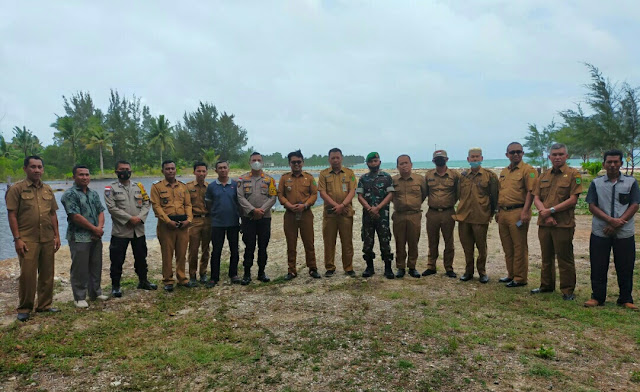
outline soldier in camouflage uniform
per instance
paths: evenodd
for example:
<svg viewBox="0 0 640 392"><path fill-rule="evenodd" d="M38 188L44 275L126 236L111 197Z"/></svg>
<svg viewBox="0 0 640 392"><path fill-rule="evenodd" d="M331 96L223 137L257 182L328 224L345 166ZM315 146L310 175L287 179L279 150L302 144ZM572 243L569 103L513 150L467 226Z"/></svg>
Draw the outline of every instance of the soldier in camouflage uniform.
<svg viewBox="0 0 640 392"><path fill-rule="evenodd" d="M385 265L385 275L393 275L391 264L393 257L390 245L391 235L389 217L389 204L393 196L394 189L392 177L387 173L380 170L380 158L378 152L371 152L367 157L366 162L370 171L360 178L356 191L359 201L363 207L362 227L361 232L363 244L363 257L366 262L367 266L362 276L366 278L371 276L375 273L373 261L376 257L373 248L375 240L374 236L377 231L383 261Z"/></svg>

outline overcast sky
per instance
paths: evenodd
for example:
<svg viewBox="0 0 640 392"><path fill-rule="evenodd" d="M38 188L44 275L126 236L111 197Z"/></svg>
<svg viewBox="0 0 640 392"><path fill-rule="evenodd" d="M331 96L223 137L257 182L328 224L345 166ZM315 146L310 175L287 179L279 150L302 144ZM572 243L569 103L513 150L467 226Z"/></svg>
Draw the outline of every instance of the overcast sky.
<svg viewBox="0 0 640 392"><path fill-rule="evenodd" d="M562 110L581 100L590 77L582 62L593 63L612 79L640 86L640 1L558 0L344 1L0 1L0 118L0 131L10 140L14 125L29 127L46 145L52 143L54 114L62 114L62 95L69 96L80 90L89 91L99 107L106 111L110 87L127 96L138 95L155 115L164 114L175 124L185 111L195 110L200 100L214 103L220 111L236 114L236 122L248 131L249 145L264 153L301 148L304 154L325 153L336 145L346 154L364 155L375 149L386 162L402 153L410 153L414 160L430 160L434 147L447 149L452 159L464 159L469 146L483 146L485 159L502 157L507 143L525 137L528 123L547 125Z"/></svg>

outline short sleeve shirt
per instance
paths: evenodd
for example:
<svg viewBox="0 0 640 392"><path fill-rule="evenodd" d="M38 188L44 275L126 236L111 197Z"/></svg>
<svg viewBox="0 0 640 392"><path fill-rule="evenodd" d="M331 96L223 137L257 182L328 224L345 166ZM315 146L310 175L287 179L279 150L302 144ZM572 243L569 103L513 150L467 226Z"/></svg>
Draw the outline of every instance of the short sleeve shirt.
<svg viewBox="0 0 640 392"><path fill-rule="evenodd" d="M342 203L346 197L351 191L356 189L357 184L355 175L353 171L343 166L337 174L330 167L322 171L319 176L319 181L318 190L327 192L328 195L338 204ZM353 216L354 212L351 201L347 206L348 216ZM324 216L330 216L333 214L328 210L332 207L325 203Z"/></svg>
<svg viewBox="0 0 640 392"><path fill-rule="evenodd" d="M241 215L245 217L251 217L251 214L255 208L260 208L264 210L264 214L263 218L271 218L271 209L275 204L277 197L277 190L275 180L270 176L263 172L258 176L253 176L250 172L242 175L238 180L238 185L237 194Z"/></svg>
<svg viewBox="0 0 640 392"><path fill-rule="evenodd" d="M516 165L512 167L507 167L502 170L499 177L499 196L498 203L499 207L508 207L525 204L527 193L533 190L536 185L537 174L537 170L525 162L521 161Z"/></svg>
<svg viewBox="0 0 640 392"><path fill-rule="evenodd" d="M570 167L565 164L558 169L552 169L548 170L541 175L532 194L539 197L545 208L550 208L568 199L573 195L578 195L582 192L581 175L576 169ZM575 227L575 208L571 208L567 210L556 212L553 216L557 223L555 227L564 228ZM538 217L538 225L543 226L548 226Z"/></svg>
<svg viewBox="0 0 640 392"><path fill-rule="evenodd" d="M150 197L154 213L158 219L158 224L167 223L171 220L168 216L187 215L187 220L192 221L193 215L191 199L188 195L189 192L186 184L176 180L174 183L170 183L165 179L153 183Z"/></svg>
<svg viewBox="0 0 640 392"><path fill-rule="evenodd" d="M204 215L208 212L205 204L205 196L206 190L208 186L208 182L204 181L202 185L198 184L197 180L193 180L186 184L190 198L192 207L192 211L194 215Z"/></svg>
<svg viewBox="0 0 640 392"><path fill-rule="evenodd" d="M457 185L460 175L457 171L448 168L443 175L439 175L435 168L429 171L425 174L428 199L428 206L432 208L449 208L454 206L458 200Z"/></svg>
<svg viewBox="0 0 640 392"><path fill-rule="evenodd" d="M81 188L74 184L74 185L65 191L61 200L67 214L68 224L66 238L68 241L83 242L92 242L92 233L88 230L75 224L72 219L72 215L78 214L84 217L90 223L95 226L98 226L99 220L99 216L105 209L100 200L98 193L92 189L87 188L87 193L83 192Z"/></svg>
<svg viewBox="0 0 640 392"><path fill-rule="evenodd" d="M620 218L632 204L640 204L640 192L637 181L634 177L621 174L615 184L605 175L594 179L591 183L586 198L586 202L590 204L594 204L605 213L614 218ZM614 238L625 238L634 237L635 229L634 217L632 216L627 223L616 231ZM603 231L607 223L594 215L592 218L592 233L597 236L602 237L608 237Z"/></svg>
<svg viewBox="0 0 640 392"><path fill-rule="evenodd" d="M306 172L302 172L298 177L291 172L282 175L278 184L278 197L281 205L284 205L288 202L292 204L307 204L309 207L315 204L317 200L318 187L316 181L312 175Z"/></svg>
<svg viewBox="0 0 640 392"><path fill-rule="evenodd" d="M393 199L394 211L404 213L413 213L422 211L421 206L427 196L427 192L424 177L416 173L412 173L409 177L405 179L399 174L392 177L394 189Z"/></svg>
<svg viewBox="0 0 640 392"><path fill-rule="evenodd" d="M488 224L496 207L498 192L498 179L495 173L481 167L476 174L471 170L466 170L462 172L459 182L459 191L460 199L454 219L458 221L473 224Z"/></svg>
<svg viewBox="0 0 640 392"><path fill-rule="evenodd" d="M54 229L50 215L55 212L58 208L53 192L50 186L41 182L37 185L29 180L25 179L12 185L7 192L6 197L7 210L16 212L18 224L19 235L23 241L32 242L48 242L53 240L55 235Z"/></svg>
<svg viewBox="0 0 640 392"><path fill-rule="evenodd" d="M211 204L211 223L212 227L234 227L239 226L239 212L237 200L237 189L238 183L230 179L227 184L223 184L217 179L209 184L205 196L206 201Z"/></svg>

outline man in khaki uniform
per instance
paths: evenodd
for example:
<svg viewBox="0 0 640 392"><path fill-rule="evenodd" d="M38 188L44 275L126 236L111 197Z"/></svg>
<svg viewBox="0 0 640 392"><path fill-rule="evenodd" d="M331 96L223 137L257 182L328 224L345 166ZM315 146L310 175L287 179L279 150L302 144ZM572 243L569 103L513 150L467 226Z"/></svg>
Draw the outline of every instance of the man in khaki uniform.
<svg viewBox="0 0 640 392"><path fill-rule="evenodd" d="M582 191L581 178L579 171L566 165L568 154L567 147L559 142L550 146L549 159L552 163L552 168L541 175L533 192L535 204L539 212L538 222L539 228L538 235L540 242L542 256L541 277L540 287L532 290L532 294L555 291L555 258L557 257L560 276L560 288L564 300L575 300L574 291L576 283L576 275L572 240L574 235L575 225L575 206Z"/></svg>
<svg viewBox="0 0 640 392"><path fill-rule="evenodd" d="M193 167L193 172L195 176L195 180L191 181L186 184L192 205L193 221L189 229L189 243L188 256L190 281L191 285L196 285L196 277L199 272L200 284L207 284L206 272L210 254L209 247L211 240L211 218L205 202L205 194L209 184L205 180L208 173L208 168L205 162L196 162ZM198 266L198 258L200 249L203 251Z"/></svg>
<svg viewBox="0 0 640 392"><path fill-rule="evenodd" d="M331 167L322 171L319 176L319 188L320 195L324 201L323 225L324 255L326 272L324 277L332 277L335 272L335 248L337 235L339 232L342 248L342 262L345 274L354 278L355 274L352 267L353 253L352 232L354 211L351 203L357 186L355 175L353 171L342 166L343 155L340 149L334 148L329 151L329 162Z"/></svg>
<svg viewBox="0 0 640 392"><path fill-rule="evenodd" d="M17 310L17 319L23 322L28 320L35 304L36 291L37 301L36 312L55 312L59 310L51 307L53 295L54 269L54 255L60 247L60 241L56 211L58 207L51 187L41 181L41 177L44 172L44 165L42 159L38 156L29 156L24 159L23 170L28 178L12 185L6 193L6 204L8 212L8 219L20 265L20 275L18 283L19 304Z"/></svg>
<svg viewBox="0 0 640 392"><path fill-rule="evenodd" d="M400 155L397 159L397 167L399 174L393 177L393 212L392 216L393 226L393 236L395 236L397 277L402 278L405 273L405 269L408 263L410 276L419 278L420 274L415 270L418 256L418 246L421 230L422 204L427 196L426 184L424 177L416 173L412 173L412 163L409 155ZM391 269L385 263L385 277L389 279L395 278Z"/></svg>
<svg viewBox="0 0 640 392"><path fill-rule="evenodd" d="M151 190L151 201L154 212L158 220L157 231L157 236L161 246L164 290L168 292L173 291L175 282L173 275L172 261L175 253L176 263L176 277L179 284L188 287L194 287L185 274L186 253L189 239L188 228L193 219L192 207L187 186L183 183L176 180L176 167L174 161L169 160L162 162L162 169L165 179L153 183Z"/></svg>
<svg viewBox="0 0 640 392"><path fill-rule="evenodd" d="M506 283L506 287L519 287L528 284L528 243L527 238L531 214L531 206L533 202L532 192L536 184L537 172L533 167L523 161L524 152L521 143L513 142L507 146L506 156L510 159L510 165L502 170L499 177L499 187L498 210L495 219L499 226L499 233L505 257L507 276L499 279L500 283Z"/></svg>
<svg viewBox="0 0 640 392"><path fill-rule="evenodd" d="M105 203L112 219L112 229L109 250L111 263L110 272L112 283L112 296L121 298L123 294L120 286L123 265L125 261L127 248L130 242L134 258L134 268L139 280L138 288L146 290L157 290L157 285L148 282L147 248L144 224L150 210L150 199L142 183L131 181L131 164L126 161L117 161L115 170L118 180L105 187L104 194Z"/></svg>
<svg viewBox="0 0 640 392"><path fill-rule="evenodd" d="M284 174L280 179L278 186L278 198L280 203L286 210L284 217L283 226L287 244L288 273L284 279L291 280L297 276L296 262L298 231L304 246L306 263L311 277L317 279L321 277L317 271L314 243L314 231L313 224L314 216L311 208L317 200L318 187L314 178L311 174L302 171L304 160L301 151L297 150L288 154L289 163L291 168L291 172Z"/></svg>
<svg viewBox="0 0 640 392"><path fill-rule="evenodd" d="M487 249L487 235L489 223L497 207L498 193L498 179L495 173L481 167L483 158L481 148L475 147L469 150L467 159L472 169L463 171L458 182L458 192L460 199L454 219L458 222L458 228L460 240L465 256L466 265L465 272L461 277L460 281L468 281L473 278L474 270L474 258L475 246L479 250L476 265L481 283L487 283L489 279L486 271Z"/></svg>
<svg viewBox="0 0 640 392"><path fill-rule="evenodd" d="M429 209L426 215L427 221L426 225L429 249L427 269L423 272L423 276L431 275L436 273L436 263L439 253L439 240L441 231L445 244L445 248L443 257L444 261L445 273L448 277L454 278L458 277L453 270L454 250L453 232L455 227L455 221L452 217L455 213L455 205L458 200L458 189L459 173L447 167L448 156L445 150L436 150L433 154L433 161L437 168L428 171L425 175Z"/></svg>

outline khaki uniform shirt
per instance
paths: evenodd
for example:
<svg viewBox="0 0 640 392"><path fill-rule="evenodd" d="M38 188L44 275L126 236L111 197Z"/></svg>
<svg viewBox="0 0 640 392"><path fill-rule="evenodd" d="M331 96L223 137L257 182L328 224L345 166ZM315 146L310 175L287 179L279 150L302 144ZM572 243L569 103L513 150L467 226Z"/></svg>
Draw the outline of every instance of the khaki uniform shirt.
<svg viewBox="0 0 640 392"><path fill-rule="evenodd" d="M412 173L406 180L399 174L392 177L394 190L392 200L394 208L394 212L411 213L421 212L421 206L427 196L427 192L425 178L421 175L414 173Z"/></svg>
<svg viewBox="0 0 640 392"><path fill-rule="evenodd" d="M193 180L186 184L190 198L192 209L193 215L197 215L200 216L210 214L206 207L205 198L205 194L208 186L208 182L204 181L203 185L198 184L197 180Z"/></svg>
<svg viewBox="0 0 640 392"><path fill-rule="evenodd" d="M539 197L546 209L550 208L570 198L571 195L578 195L582 192L581 175L578 170L570 167L565 164L557 170L553 169L548 170L541 175L533 192L534 195ZM566 228L575 227L575 207L551 215L557 222L556 227ZM538 225L543 226L551 226L545 225L539 216L538 221Z"/></svg>
<svg viewBox="0 0 640 392"><path fill-rule="evenodd" d="M488 224L497 206L498 196L498 177L494 172L485 169L481 167L476 174L470 169L462 171L458 184L460 200L454 218L456 221L474 224Z"/></svg>
<svg viewBox="0 0 640 392"><path fill-rule="evenodd" d="M439 175L436 171L436 169L429 170L425 175L428 199L428 206L431 208L449 208L454 207L459 197L458 192L458 182L461 175L456 171L448 168L443 175Z"/></svg>
<svg viewBox="0 0 640 392"><path fill-rule="evenodd" d="M536 184L537 170L523 161L512 167L507 167L502 170L499 177L499 192L498 207L508 207L525 204L527 192L533 191Z"/></svg>
<svg viewBox="0 0 640 392"><path fill-rule="evenodd" d="M128 185L124 185L117 180L110 185L106 186L104 192L104 198L107 209L111 215L112 219L112 236L122 238L128 238L141 237L145 235L145 229L144 225L151 207L150 204L150 199L142 184L138 182L130 181ZM142 224L132 226L127 224L132 216L137 216L142 220Z"/></svg>
<svg viewBox="0 0 640 392"><path fill-rule="evenodd" d="M193 222L193 215L190 197L188 197L188 191L187 187L183 182L176 180L173 186L165 179L153 183L150 196L153 210L158 219L158 223L167 223L172 220L168 216L179 215L187 215L187 220Z"/></svg>
<svg viewBox="0 0 640 392"><path fill-rule="evenodd" d="M356 189L357 185L355 174L352 170L343 166L337 174L330 167L320 172L318 190L321 191L325 191L336 203L341 204L347 196L349 192ZM352 206L352 202L346 205L347 216L354 216L354 210ZM329 211L332 207L325 203L325 206L323 216L325 217L335 215Z"/></svg>
<svg viewBox="0 0 640 392"><path fill-rule="evenodd" d="M277 190L275 180L263 172L258 176L252 176L251 171L238 178L237 195L240 208L241 216L248 218L252 217L253 209L260 208L264 210L264 214L263 218L271 218L271 209L275 204L277 196Z"/></svg>
<svg viewBox="0 0 640 392"><path fill-rule="evenodd" d="M288 202L292 204L306 204L308 208L316 203L318 195L318 186L313 176L306 172L302 172L300 175L296 176L291 172L283 174L278 185L278 198L281 205L283 206Z"/></svg>
<svg viewBox="0 0 640 392"><path fill-rule="evenodd" d="M58 208L53 192L50 186L41 182L38 186L28 179L26 179L13 184L6 193L6 202L7 210L16 212L18 224L19 235L24 242L46 242L53 241L55 236L54 228L51 219L51 213L56 211Z"/></svg>

